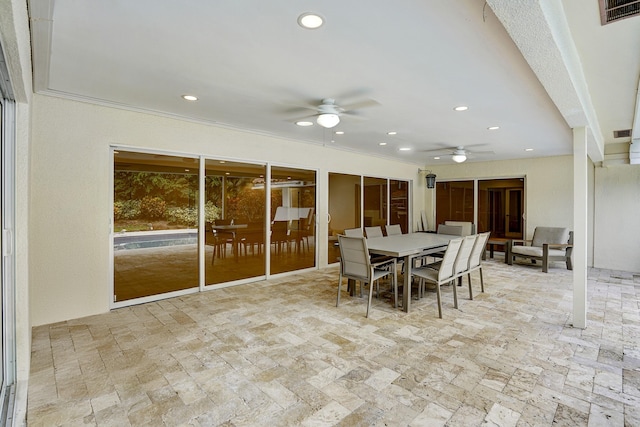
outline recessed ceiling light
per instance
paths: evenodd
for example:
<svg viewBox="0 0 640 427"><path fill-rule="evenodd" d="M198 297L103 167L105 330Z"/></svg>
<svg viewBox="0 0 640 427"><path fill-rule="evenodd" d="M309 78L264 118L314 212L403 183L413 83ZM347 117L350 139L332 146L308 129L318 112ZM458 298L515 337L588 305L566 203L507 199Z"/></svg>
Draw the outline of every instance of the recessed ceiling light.
<svg viewBox="0 0 640 427"><path fill-rule="evenodd" d="M492 126L487 128L489 130L497 130L501 128L498 126Z"/></svg>
<svg viewBox="0 0 640 427"><path fill-rule="evenodd" d="M185 172L189 172L190 170L189 169L185 169Z"/></svg>
<svg viewBox="0 0 640 427"><path fill-rule="evenodd" d="M313 122L309 121L297 121L295 124L299 126L305 127L314 125L313 124Z"/></svg>
<svg viewBox="0 0 640 427"><path fill-rule="evenodd" d="M399 151L409 151L412 149L409 147L403 147L399 148Z"/></svg>
<svg viewBox="0 0 640 427"><path fill-rule="evenodd" d="M342 131L336 131L335 134L338 135L342 135L346 132Z"/></svg>
<svg viewBox="0 0 640 427"><path fill-rule="evenodd" d="M331 143L335 143L335 140L331 140Z"/></svg>
<svg viewBox="0 0 640 427"><path fill-rule="evenodd" d="M441 157L438 156L434 157L434 160L440 160L440 158Z"/></svg>
<svg viewBox="0 0 640 427"><path fill-rule="evenodd" d="M306 29L316 29L322 26L325 20L319 15L314 13L302 13L298 18L298 24L302 27Z"/></svg>
<svg viewBox="0 0 640 427"><path fill-rule="evenodd" d="M385 142L379 142L378 145L387 145L387 143Z"/></svg>
<svg viewBox="0 0 640 427"><path fill-rule="evenodd" d="M225 175L230 175L230 172L225 172Z"/></svg>
<svg viewBox="0 0 640 427"><path fill-rule="evenodd" d="M530 152L534 150L533 148L526 148L525 150L526 152Z"/></svg>
<svg viewBox="0 0 640 427"><path fill-rule="evenodd" d="M226 163L226 161L222 160L218 162L222 164Z"/></svg>
<svg viewBox="0 0 640 427"><path fill-rule="evenodd" d="M389 135L395 135L398 133L395 131L391 131L386 133Z"/></svg>
<svg viewBox="0 0 640 427"><path fill-rule="evenodd" d="M458 106L453 109L456 111L465 111L469 108L466 106Z"/></svg>
<svg viewBox="0 0 640 427"><path fill-rule="evenodd" d="M196 101L199 99L196 96L192 95L183 95L182 98L188 101Z"/></svg>

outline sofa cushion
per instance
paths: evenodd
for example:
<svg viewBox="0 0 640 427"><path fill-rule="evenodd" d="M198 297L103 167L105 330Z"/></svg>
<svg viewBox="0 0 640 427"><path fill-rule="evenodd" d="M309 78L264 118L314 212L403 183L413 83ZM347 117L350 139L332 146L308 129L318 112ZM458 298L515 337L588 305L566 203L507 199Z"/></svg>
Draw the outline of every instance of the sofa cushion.
<svg viewBox="0 0 640 427"><path fill-rule="evenodd" d="M556 244L567 244L569 239L569 229L562 227L535 227L534 234L531 246L536 247L542 247L543 243Z"/></svg>

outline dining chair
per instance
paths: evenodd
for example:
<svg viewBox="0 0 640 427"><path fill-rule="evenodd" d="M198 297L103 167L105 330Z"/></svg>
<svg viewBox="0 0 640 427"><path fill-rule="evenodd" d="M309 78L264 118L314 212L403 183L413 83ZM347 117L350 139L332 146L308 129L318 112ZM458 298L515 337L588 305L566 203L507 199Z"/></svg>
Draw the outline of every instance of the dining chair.
<svg viewBox="0 0 640 427"><path fill-rule="evenodd" d="M396 259L392 258L383 262L377 263L372 263L370 258L366 240L364 237L353 237L338 235L341 258L340 259L340 271L336 307L338 307L340 302L341 287L343 278L361 282L361 295L362 293L362 287L365 283L369 283L369 292L366 316L368 319L372 298L374 285L383 277L390 275L392 281L394 296L394 305L397 309L398 290L396 276ZM379 284L376 291L379 296Z"/></svg>
<svg viewBox="0 0 640 427"><path fill-rule="evenodd" d="M390 225L386 225L385 229L387 236L395 235L399 235L402 234L402 230L400 225L398 224L394 224Z"/></svg>
<svg viewBox="0 0 640 427"><path fill-rule="evenodd" d="M468 272L469 268L470 258L477 236L478 235L471 235L463 238L463 240L454 264L454 273L459 285L460 287L462 283L462 276ZM457 293L454 285L454 304L455 308L458 308Z"/></svg>
<svg viewBox="0 0 640 427"><path fill-rule="evenodd" d="M411 270L412 275L420 279L419 288L420 290L426 282L433 282L436 286L436 292L439 318L443 318L442 317L441 285L452 281L456 278L454 267L457 255L463 242L463 238L457 238L450 241L445 252L442 260L439 264L437 270L431 267L425 266L415 268ZM455 306L457 309L456 287L453 285Z"/></svg>
<svg viewBox="0 0 640 427"><path fill-rule="evenodd" d="M363 232L361 228L355 228L351 229L345 229L343 234L349 237L361 237L363 236Z"/></svg>
<svg viewBox="0 0 640 427"><path fill-rule="evenodd" d="M469 263L469 267L467 271L469 291L470 299L473 300L471 277L471 272L478 270L480 275L481 290L484 294L484 288L482 266L482 254L484 253L488 240L489 240L490 232L486 232L484 233L478 234L471 253Z"/></svg>
<svg viewBox="0 0 640 427"><path fill-rule="evenodd" d="M365 234L367 238L383 237L382 228L379 226L373 226L371 227L365 227Z"/></svg>

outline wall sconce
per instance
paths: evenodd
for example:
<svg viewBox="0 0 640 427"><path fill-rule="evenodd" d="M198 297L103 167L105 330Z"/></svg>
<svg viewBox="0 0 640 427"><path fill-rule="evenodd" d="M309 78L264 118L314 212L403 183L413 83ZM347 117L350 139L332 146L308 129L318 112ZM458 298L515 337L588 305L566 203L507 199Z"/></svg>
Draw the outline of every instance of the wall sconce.
<svg viewBox="0 0 640 427"><path fill-rule="evenodd" d="M425 178L426 180L426 185L428 189L432 189L435 188L436 177L437 176L431 172L433 171L427 170L423 170L419 169L419 172L428 172L428 173Z"/></svg>

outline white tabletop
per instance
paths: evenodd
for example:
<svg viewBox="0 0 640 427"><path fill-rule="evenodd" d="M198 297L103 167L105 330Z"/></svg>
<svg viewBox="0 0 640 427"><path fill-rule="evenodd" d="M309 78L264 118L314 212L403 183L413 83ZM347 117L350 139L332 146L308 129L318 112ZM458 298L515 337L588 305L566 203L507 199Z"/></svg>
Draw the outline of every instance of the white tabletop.
<svg viewBox="0 0 640 427"><path fill-rule="evenodd" d="M370 252L372 253L397 257L404 257L417 254L430 249L436 249L446 247L451 239L458 238L461 236L430 233L411 233L407 234L395 235L390 236L371 238L367 239L367 245Z"/></svg>

